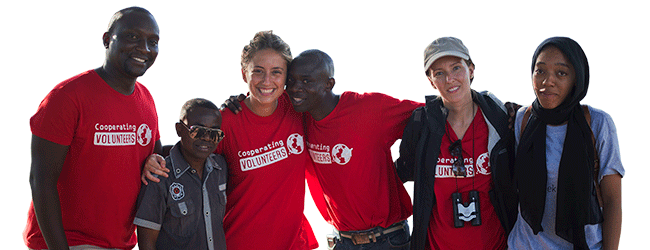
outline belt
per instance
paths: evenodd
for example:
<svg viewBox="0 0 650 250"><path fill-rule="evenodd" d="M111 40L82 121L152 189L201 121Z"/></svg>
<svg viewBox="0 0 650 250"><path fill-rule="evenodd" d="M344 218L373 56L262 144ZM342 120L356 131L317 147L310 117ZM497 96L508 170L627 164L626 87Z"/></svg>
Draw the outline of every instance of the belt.
<svg viewBox="0 0 650 250"><path fill-rule="evenodd" d="M340 231L339 234L342 237L346 238L351 239L354 245L365 244L372 242L377 242L377 238L383 235L385 235L405 228L403 224L407 221L403 221L394 224L387 228L379 227L374 228L369 230L358 232L348 232Z"/></svg>

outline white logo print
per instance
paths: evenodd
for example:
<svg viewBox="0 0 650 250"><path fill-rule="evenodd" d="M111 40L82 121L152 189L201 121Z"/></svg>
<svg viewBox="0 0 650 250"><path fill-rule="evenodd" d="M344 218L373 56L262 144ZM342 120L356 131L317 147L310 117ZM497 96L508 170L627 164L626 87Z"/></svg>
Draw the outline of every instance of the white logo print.
<svg viewBox="0 0 650 250"><path fill-rule="evenodd" d="M330 152L330 146L321 144L313 144L308 141L306 142L308 149L308 151L312 160L314 163L323 164L332 164L332 158Z"/></svg>
<svg viewBox="0 0 650 250"><path fill-rule="evenodd" d="M237 156L242 157L239 161L240 165L242 171L247 171L264 167L288 158L289 154L290 154L284 146L284 140L280 140L278 141L274 141L258 148L253 149L244 151L239 151ZM302 138L295 140L302 142ZM299 150L295 146L293 150ZM298 152L298 153L302 152L302 149ZM292 149L288 146L289 150Z"/></svg>
<svg viewBox="0 0 650 250"><path fill-rule="evenodd" d="M127 146L136 145L136 141L138 140L136 133L137 129L136 125L131 124L127 123L123 124L106 124L96 123L94 126L95 131L94 138L94 145L101 146Z"/></svg>
<svg viewBox="0 0 650 250"><path fill-rule="evenodd" d="M491 173L491 169L489 161L488 153L487 152L482 154L477 158L476 166L477 168L477 172L484 175L490 175Z"/></svg>
<svg viewBox="0 0 650 250"><path fill-rule="evenodd" d="M343 165L347 164L350 160L352 156L352 148L350 148L344 144L337 144L333 147L332 152L332 157L333 161L341 165Z"/></svg>
<svg viewBox="0 0 650 250"><path fill-rule="evenodd" d="M177 201L183 198L184 196L184 190L183 185L175 182L173 183L172 183L169 190L172 197L172 199Z"/></svg>
<svg viewBox="0 0 650 250"><path fill-rule="evenodd" d="M299 134L298 133L294 133L288 137L286 145L290 154L299 154L303 152L304 148L304 144L303 137Z"/></svg>
<svg viewBox="0 0 650 250"><path fill-rule="evenodd" d="M138 129L137 132L137 140L140 145L145 146L149 144L151 142L152 138L152 131L148 126L147 124L141 124Z"/></svg>

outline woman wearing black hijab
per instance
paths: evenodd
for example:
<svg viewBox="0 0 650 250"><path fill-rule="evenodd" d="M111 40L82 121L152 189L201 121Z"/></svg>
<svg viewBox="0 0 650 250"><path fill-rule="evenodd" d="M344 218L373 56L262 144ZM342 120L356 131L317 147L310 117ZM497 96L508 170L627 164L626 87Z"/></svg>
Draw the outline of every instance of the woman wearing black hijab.
<svg viewBox="0 0 650 250"><path fill-rule="evenodd" d="M508 240L508 248L515 249L616 249L620 238L621 218L621 181L624 171L620 158L616 129L610 116L601 110L579 104L585 96L589 85L589 68L586 56L578 43L567 37L552 37L541 43L535 52L532 62L532 81L536 99L530 107L523 107L519 110L515 125L515 134L518 142L514 174L519 196L519 215Z"/></svg>

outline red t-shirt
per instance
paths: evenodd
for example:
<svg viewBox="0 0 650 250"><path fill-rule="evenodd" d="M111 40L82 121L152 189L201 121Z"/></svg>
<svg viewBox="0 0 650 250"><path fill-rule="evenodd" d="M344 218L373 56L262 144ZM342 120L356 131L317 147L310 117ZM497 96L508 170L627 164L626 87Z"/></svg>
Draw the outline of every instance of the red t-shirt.
<svg viewBox="0 0 650 250"><path fill-rule="evenodd" d="M437 165L434 188L436 203L432 210L432 215L429 223L428 238L430 249L506 249L506 235L495 212L488 193L492 187L491 169L487 147L488 143L488 129L487 124L479 107L473 120L461 141L463 158L466 169L467 177L455 178L452 168L452 164L456 158L451 156L449 149L450 144L459 138L447 122L446 125L447 133L443 136ZM452 193L457 192L457 186L464 202L468 202L468 192L476 189L479 193L481 219L482 225L473 227L470 222L466 222L462 228L455 228L453 220Z"/></svg>
<svg viewBox="0 0 650 250"><path fill-rule="evenodd" d="M132 249L136 243L133 224L136 202L140 187L140 172L145 159L153 153L155 142L159 140L158 119L153 99L147 89L141 83L136 83L134 92L130 95L126 96L114 90L93 70L89 70L57 85L42 101L36 113L30 120L31 130L34 135L61 145L69 145L69 149L59 177L57 187L60 198L63 225L68 242L70 246L87 244L107 248ZM26 245L34 250L48 248L39 229L32 204L29 209L27 225L23 235Z"/></svg>
<svg viewBox="0 0 650 250"><path fill-rule="evenodd" d="M314 163L316 180L307 176L311 192L322 215L327 221L341 231L364 230L379 226L387 227L394 223L407 219L412 213L412 205L410 197L396 174L390 149L396 140L400 139L407 122L414 109L425 104L409 101L402 101L380 93L369 93L361 94L350 92L345 92L332 112L322 120L316 121L308 114L306 120L307 147ZM312 188L314 182L320 183L321 190Z"/></svg>
<svg viewBox="0 0 650 250"><path fill-rule="evenodd" d="M317 244L310 226L303 213L305 192L305 165L311 164L304 146L304 135L302 121L302 114L295 112L285 93L279 98L277 108L271 116L261 117L255 114L242 102L243 111L236 115L231 112L223 112L222 129L225 133L225 138L218 146L216 152L223 155L228 163L227 204L224 225L227 249L303 249L316 248Z"/></svg>

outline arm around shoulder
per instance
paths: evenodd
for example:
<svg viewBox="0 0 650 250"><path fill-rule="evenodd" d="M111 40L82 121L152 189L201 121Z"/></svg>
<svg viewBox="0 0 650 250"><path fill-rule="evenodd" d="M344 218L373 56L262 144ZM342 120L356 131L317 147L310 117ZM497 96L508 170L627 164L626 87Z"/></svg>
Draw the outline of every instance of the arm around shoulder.
<svg viewBox="0 0 650 250"><path fill-rule="evenodd" d="M141 180L143 184L148 185L148 180L155 182L160 182L160 180L157 176L169 177L167 173L171 171L166 167L166 162L163 156L157 153L154 153L147 158L142 169ZM159 140L158 142L155 144L159 144Z"/></svg>
<svg viewBox="0 0 650 250"><path fill-rule="evenodd" d="M33 206L38 223L46 243L49 249L69 249L63 226L60 202L57 186L58 179L62 170L69 146L58 144L44 139L32 134L31 149L31 167L29 180L32 192Z"/></svg>

